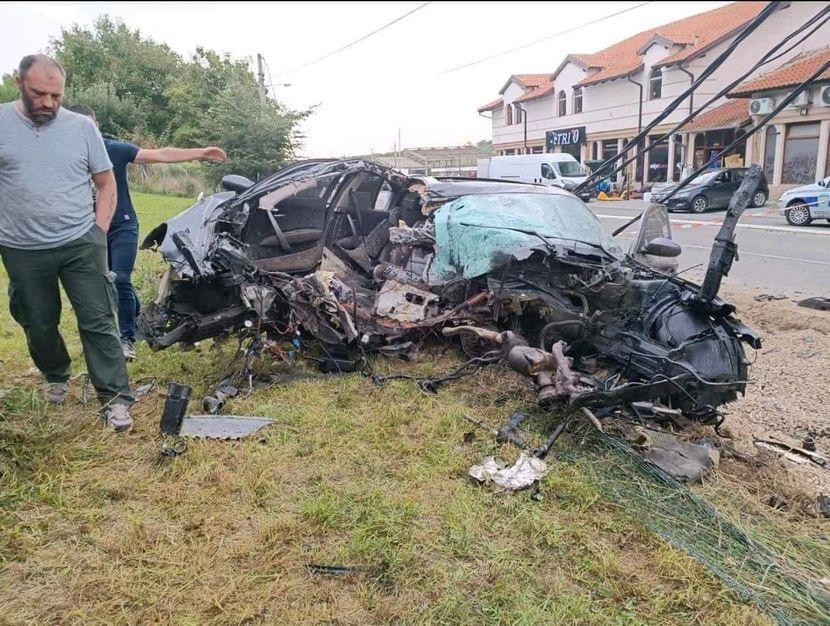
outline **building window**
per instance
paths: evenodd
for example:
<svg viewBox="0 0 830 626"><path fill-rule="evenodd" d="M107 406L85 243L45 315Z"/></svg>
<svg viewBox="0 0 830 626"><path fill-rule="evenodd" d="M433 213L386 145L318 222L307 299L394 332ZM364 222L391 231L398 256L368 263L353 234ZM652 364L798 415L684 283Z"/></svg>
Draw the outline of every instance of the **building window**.
<svg viewBox="0 0 830 626"><path fill-rule="evenodd" d="M583 108L583 96L581 87L575 87L573 94L573 112L576 114L582 112Z"/></svg>
<svg viewBox="0 0 830 626"><path fill-rule="evenodd" d="M684 145L679 135L676 135L673 143L674 151L674 180L679 181L682 175L684 164Z"/></svg>
<svg viewBox="0 0 830 626"><path fill-rule="evenodd" d="M659 136L648 136L648 143L650 147L654 141L654 146L648 151L649 159L647 182L665 182L667 179L668 153L668 141L664 140L659 143L655 142L661 137Z"/></svg>
<svg viewBox="0 0 830 626"><path fill-rule="evenodd" d="M519 106L515 105L514 104L515 112L515 123L520 125L523 121L524 117L524 111Z"/></svg>
<svg viewBox="0 0 830 626"><path fill-rule="evenodd" d="M507 149L503 151L505 155L513 155L516 153L515 149Z"/></svg>
<svg viewBox="0 0 830 626"><path fill-rule="evenodd" d="M618 150L617 151L618 144L616 139L612 139L610 140L603 140L601 146L602 144L602 152L601 157L603 161L607 161L609 159L613 157L617 154ZM617 165L620 163L618 161Z"/></svg>
<svg viewBox="0 0 830 626"><path fill-rule="evenodd" d="M661 99L662 95L662 68L653 68L651 71L649 81L649 100Z"/></svg>
<svg viewBox="0 0 830 626"><path fill-rule="evenodd" d="M830 140L828 143L828 149L826 163L825 171L824 176L826 177L830 176Z"/></svg>
<svg viewBox="0 0 830 626"><path fill-rule="evenodd" d="M506 125L509 126L513 124L513 109L512 105L506 105L505 109L506 119Z"/></svg>
<svg viewBox="0 0 830 626"><path fill-rule="evenodd" d="M544 148L541 146L536 146L531 149L532 154L542 154Z"/></svg>
<svg viewBox="0 0 830 626"><path fill-rule="evenodd" d="M559 92L558 99L558 116L565 116L567 111L566 112L567 98L566 94L564 90Z"/></svg>
<svg viewBox="0 0 830 626"><path fill-rule="evenodd" d="M792 124L787 127L782 174L782 184L806 184L815 182L817 168L820 122L811 123Z"/></svg>

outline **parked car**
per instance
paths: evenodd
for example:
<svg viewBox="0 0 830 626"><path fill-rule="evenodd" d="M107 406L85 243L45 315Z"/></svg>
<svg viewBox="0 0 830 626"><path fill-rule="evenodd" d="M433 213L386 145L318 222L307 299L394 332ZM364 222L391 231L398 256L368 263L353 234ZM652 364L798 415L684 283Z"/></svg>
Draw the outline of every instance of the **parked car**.
<svg viewBox="0 0 830 626"><path fill-rule="evenodd" d="M588 171L572 155L565 153L546 153L540 154L497 156L486 159L478 159L478 177L521 183L527 183L558 187L570 192L587 179ZM580 193L580 198L587 202L591 197L591 191L589 187Z"/></svg>
<svg viewBox="0 0 830 626"><path fill-rule="evenodd" d="M825 218L830 223L830 175L824 179L813 184L801 186L784 192L777 202L779 213L785 216L788 223L797 226L808 226L814 219Z"/></svg>
<svg viewBox="0 0 830 626"><path fill-rule="evenodd" d="M666 197L678 186L676 184L661 188L657 192L652 194L652 202L666 204L668 211L682 210L700 214L714 208L726 208L732 196L741 184L748 168L720 168L700 175L666 202L662 199ZM769 191L766 179L762 177L761 183L754 193L750 203L751 207L759 207L765 204L769 196Z"/></svg>

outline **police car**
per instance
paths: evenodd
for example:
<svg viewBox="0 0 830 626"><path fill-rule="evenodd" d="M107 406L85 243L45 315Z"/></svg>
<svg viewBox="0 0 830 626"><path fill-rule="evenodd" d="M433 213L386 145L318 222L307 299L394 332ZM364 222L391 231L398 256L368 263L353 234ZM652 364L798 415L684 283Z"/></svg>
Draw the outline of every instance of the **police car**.
<svg viewBox="0 0 830 626"><path fill-rule="evenodd" d="M777 205L780 213L784 215L789 224L797 226L807 226L815 219L825 218L830 223L830 176L816 183L799 187L786 191L780 198Z"/></svg>

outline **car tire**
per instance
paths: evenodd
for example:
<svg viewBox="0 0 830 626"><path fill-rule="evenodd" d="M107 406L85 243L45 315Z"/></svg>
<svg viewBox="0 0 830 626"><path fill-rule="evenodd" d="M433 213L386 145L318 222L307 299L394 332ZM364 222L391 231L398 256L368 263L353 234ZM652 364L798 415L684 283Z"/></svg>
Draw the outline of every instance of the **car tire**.
<svg viewBox="0 0 830 626"><path fill-rule="evenodd" d="M709 207L709 203L707 198L703 195L698 195L693 198L690 204L691 210L693 213L700 214L705 213Z"/></svg>
<svg viewBox="0 0 830 626"><path fill-rule="evenodd" d="M767 201L767 196L765 192L761 191L757 191L752 195L752 200L751 207L761 207L765 205Z"/></svg>
<svg viewBox="0 0 830 626"><path fill-rule="evenodd" d="M785 212L786 219L789 224L795 226L806 226L810 224L812 220L808 206L803 203L796 203L789 206Z"/></svg>

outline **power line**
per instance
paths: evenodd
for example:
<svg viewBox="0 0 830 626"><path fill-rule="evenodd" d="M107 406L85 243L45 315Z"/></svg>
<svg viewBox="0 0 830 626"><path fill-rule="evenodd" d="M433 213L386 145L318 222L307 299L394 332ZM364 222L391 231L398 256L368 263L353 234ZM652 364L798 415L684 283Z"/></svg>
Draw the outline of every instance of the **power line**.
<svg viewBox="0 0 830 626"><path fill-rule="evenodd" d="M707 79L720 67L741 43L765 21L772 13L780 8L781 0L776 0L769 3L745 26L725 50L720 53L703 71L685 91L679 95L671 102L644 128L631 141L623 150L613 157L606 160L598 167L596 172L577 185L574 191L578 193L594 180L602 170L624 158L625 154L635 146L639 147L637 152L642 152L642 139L648 136L649 132L666 118ZM635 159L640 158L638 153Z"/></svg>
<svg viewBox="0 0 830 626"><path fill-rule="evenodd" d="M671 129L639 151L636 155L624 161L611 172L604 173L602 177L610 177L623 170L628 165L666 140L674 133L679 130L718 99L728 93L748 76L761 67L776 60L810 37L829 20L830 6L829 4L768 50L757 63L737 77L713 96L704 104L688 115ZM605 167L606 163L614 163L637 144L633 139L625 150L609 159L580 185L586 186L595 180ZM797 41L780 54L772 56L785 45L809 28L811 29ZM646 137L651 126L643 133ZM743 33L738 37L743 38Z"/></svg>
<svg viewBox="0 0 830 626"><path fill-rule="evenodd" d="M575 31L601 22L631 11L651 3L651 1L643 2L634 6L596 19L573 27L565 30L504 51L445 70L436 75L440 76L444 75L482 63L516 51L524 49L543 42Z"/></svg>
<svg viewBox="0 0 830 626"><path fill-rule="evenodd" d="M414 9L402 15L382 26L343 46L311 61L305 63L292 69L277 74L278 77L284 75L292 73L310 66L330 57L351 47L390 27L398 22L415 13L421 10L432 2L428 1L420 5Z"/></svg>

